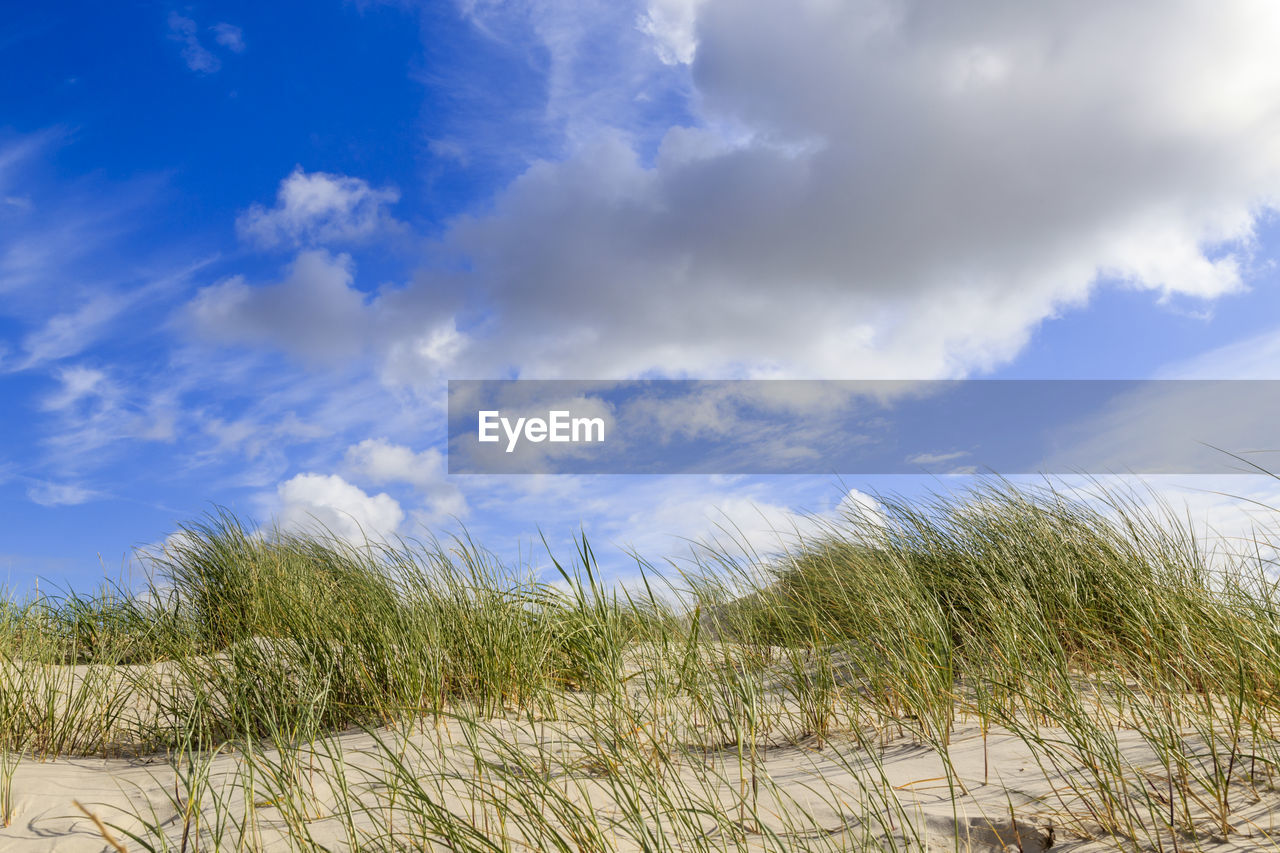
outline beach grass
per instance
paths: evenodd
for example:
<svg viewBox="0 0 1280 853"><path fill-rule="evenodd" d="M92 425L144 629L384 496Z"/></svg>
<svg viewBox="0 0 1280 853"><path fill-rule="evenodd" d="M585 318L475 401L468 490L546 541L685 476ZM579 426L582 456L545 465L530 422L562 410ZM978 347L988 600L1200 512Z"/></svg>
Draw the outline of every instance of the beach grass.
<svg viewBox="0 0 1280 853"><path fill-rule="evenodd" d="M915 501L881 497L882 512L830 518L767 555L732 546L699 546L688 561L638 564L643 581L623 588L607 582L585 537L570 555L549 554L543 571L506 563L469 538L353 544L324 532L260 531L221 511L188 526L146 559L150 580L141 590L39 596L0 604L0 811L9 823L14 776L24 765L75 756L167 756L162 799L97 816L130 849L790 850L795 849L1043 849L1049 842L1086 849L1190 850L1217 843L1266 850L1280 841L1266 816L1280 807L1280 599L1266 530L1235 549L1209 545L1184 519L1148 495L1097 488L1089 495L990 479L968 492ZM895 762L908 747L938 771L929 779L898 779ZM1006 785L1014 751L1041 781L1036 785Z"/></svg>

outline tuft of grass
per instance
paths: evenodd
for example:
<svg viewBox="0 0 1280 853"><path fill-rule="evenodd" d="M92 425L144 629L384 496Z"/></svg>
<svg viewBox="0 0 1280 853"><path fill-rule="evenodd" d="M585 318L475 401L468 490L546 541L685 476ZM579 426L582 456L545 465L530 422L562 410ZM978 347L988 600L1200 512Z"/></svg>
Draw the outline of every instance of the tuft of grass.
<svg viewBox="0 0 1280 853"><path fill-rule="evenodd" d="M667 575L641 560L643 590L611 588L586 537L543 580L504 562L469 538L351 544L319 529L303 533L255 529L222 510L188 526L149 561L152 580L136 595L117 589L0 602L0 809L8 819L13 768L24 757L169 751L173 795L126 835L145 850L263 845L269 837L303 849L326 845L325 825L350 849L455 849L666 850L921 848L931 843L909 786L893 783L884 754L891 744L914 743L936 757L955 828L964 823L960 804L993 775L970 779L952 761L958 731L1017 740L1058 786L1033 814L1007 801L986 827L1002 840L1048 819L1062 831L1129 849L1188 849L1206 839L1242 835L1271 844L1271 832L1241 817L1258 804L1280 805L1275 778L1280 762L1280 602L1264 536L1243 554L1210 551L1182 518L1139 494L1100 491L1089 497L989 480L968 493L915 502L884 496L882 518L849 515L769 556L736 547L706 546ZM799 748L852 782L798 788L770 778L770 755ZM335 734L364 731L368 746L349 751Z"/></svg>

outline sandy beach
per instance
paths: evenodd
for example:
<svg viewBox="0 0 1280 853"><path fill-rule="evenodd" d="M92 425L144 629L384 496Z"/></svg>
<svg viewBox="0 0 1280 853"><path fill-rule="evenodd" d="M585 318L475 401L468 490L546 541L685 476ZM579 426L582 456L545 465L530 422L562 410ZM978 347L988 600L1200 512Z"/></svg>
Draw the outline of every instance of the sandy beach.
<svg viewBox="0 0 1280 853"><path fill-rule="evenodd" d="M194 529L156 559L154 585L143 595L10 602L0 617L0 839L4 850L295 850L830 851L1257 850L1278 846L1280 718L1276 587L1265 570L1243 558L1210 570L1196 540L1121 501L1109 513L1051 491L1024 492L993 483L985 492L921 513L902 503L873 525L860 516L758 562L709 549L701 575L686 574L667 594L605 586L586 540L557 583L540 582L470 543L362 547L317 535L258 535L225 515Z"/></svg>

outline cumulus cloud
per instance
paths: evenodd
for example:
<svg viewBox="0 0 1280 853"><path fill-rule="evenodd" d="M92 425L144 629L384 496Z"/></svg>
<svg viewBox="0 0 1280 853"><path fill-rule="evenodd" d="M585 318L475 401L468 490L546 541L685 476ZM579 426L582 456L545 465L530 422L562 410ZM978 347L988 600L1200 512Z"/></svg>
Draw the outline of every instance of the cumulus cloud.
<svg viewBox="0 0 1280 853"><path fill-rule="evenodd" d="M407 447L390 443L384 438L365 440L348 448L345 458L348 466L370 481L379 484L402 482L421 488L428 488L441 478L443 456L433 448L417 453Z"/></svg>
<svg viewBox="0 0 1280 853"><path fill-rule="evenodd" d="M281 281L253 287L242 276L234 276L201 289L189 306L188 315L203 333L219 341L243 344L274 344L307 357L335 359L350 357L364 346L368 319L363 310L365 295L354 287L354 266L348 254L333 256L324 250L308 250L299 254Z"/></svg>
<svg viewBox="0 0 1280 853"><path fill-rule="evenodd" d="M842 491L833 506L830 501L830 484L804 478L748 479L738 476L633 478L625 477L532 476L493 480L495 488L476 494L478 524L494 513L547 533L553 552L558 555L573 547L562 534L584 529L600 554L610 553L611 569L635 569L617 560L619 548L656 562L658 569L670 574L666 559L679 559L699 550L698 545L711 545L734 556L766 556L793 549L798 544L834 532L848 532L884 523L884 509L873 497L856 490Z"/></svg>
<svg viewBox="0 0 1280 853"><path fill-rule="evenodd" d="M320 172L306 173L299 166L281 182L274 207L269 209L255 203L237 218L236 226L241 239L264 247L315 245L364 241L381 232L398 230L401 226L385 209L399 200L399 191L393 188L375 189L362 179Z"/></svg>
<svg viewBox="0 0 1280 853"><path fill-rule="evenodd" d="M388 538L394 535L405 518L404 512L397 501L385 493L370 495L338 476L304 472L280 484L277 489L279 508L276 520L280 529L287 531L314 531L318 524L331 534L356 544Z"/></svg>
<svg viewBox="0 0 1280 853"><path fill-rule="evenodd" d="M323 249L309 249L299 252L280 280L257 284L238 274L200 289L184 311L185 318L202 337L218 343L275 348L317 364L348 365L364 351L377 354L380 377L385 384L435 390L445 369L465 364L471 341L469 335L459 331L451 308L460 304L460 297L422 286L367 293L356 284L357 266L348 253L334 255Z"/></svg>
<svg viewBox="0 0 1280 853"><path fill-rule="evenodd" d="M379 330L384 352L397 358L396 375L414 375L414 342L440 323L440 303L457 298L485 322L467 326L475 344L458 356L471 374L585 378L644 375L938 378L971 375L1011 361L1041 322L1086 302L1102 284L1145 290L1156 299L1215 299L1243 289L1255 222L1279 200L1280 68L1273 60L1280 10L1260 0L1231 0L1211 7L1189 0L1091 5L1051 2L1016 7L989 0L964 5L888 1L781 4L762 0L651 3L640 27L652 37L618 44L653 55L654 38L688 71L695 119L651 138L637 134L633 114L595 114L588 135L579 124L565 156L534 162L485 212L456 220L436 246L441 256L464 259L465 275L428 270L365 316L394 305L400 324ZM276 209L252 208L241 220L242 234L261 243L297 243L372 233L389 198L360 180L296 173L285 180ZM556 92L578 91L572 77L589 71L557 40L553 64ZM567 6L537 33L579 46L570 36L598 29L566 24Z"/></svg>
<svg viewBox="0 0 1280 853"><path fill-rule="evenodd" d="M423 499L424 505L414 516L419 523L433 524L465 515L467 508L466 501L458 487L445 479L445 460L443 454L432 447L418 453L405 446L391 443L382 437L365 440L349 447L345 455L346 466L354 478L378 486L402 483L410 485Z"/></svg>
<svg viewBox="0 0 1280 853"><path fill-rule="evenodd" d="M871 495L856 489L849 489L842 498L833 514L837 519L856 525L864 525L868 527L884 528L888 522L884 508L878 500Z"/></svg>
<svg viewBox="0 0 1280 853"><path fill-rule="evenodd" d="M873 497L855 489L849 490L832 510L824 512L804 512L794 506L770 501L757 494L713 485L705 490L693 489L631 514L626 525L635 531L639 523L650 524L668 538L681 537L689 541L709 544L726 553L765 558L782 553L793 553L805 544L833 535L856 535L886 524L883 508Z"/></svg>
<svg viewBox="0 0 1280 853"><path fill-rule="evenodd" d="M994 366L1014 356L1037 323L1087 296L1102 276L1164 296L1216 297L1240 288L1239 253L1219 251L1224 242L1248 240L1257 206L1273 203L1280 188L1280 159L1270 143L1280 80L1266 47L1280 23L1275 12L1244 3L1210 11L1193 4L1098 9L1079 15L1040 5L1010 14L1004 4L982 3L964 10L882 3L822 4L710 3L700 6L693 72L709 127L669 131L654 165L646 164L626 138L606 135L564 162L536 164L501 196L493 215L463 222L451 236L476 260L496 303L508 308L501 337L526 341L524 368L541 373L565 372L573 353L590 344L595 364L612 371L748 369L828 375L955 375ZM714 130L717 122L747 129L745 140ZM555 339L539 332L554 324L566 333Z"/></svg>

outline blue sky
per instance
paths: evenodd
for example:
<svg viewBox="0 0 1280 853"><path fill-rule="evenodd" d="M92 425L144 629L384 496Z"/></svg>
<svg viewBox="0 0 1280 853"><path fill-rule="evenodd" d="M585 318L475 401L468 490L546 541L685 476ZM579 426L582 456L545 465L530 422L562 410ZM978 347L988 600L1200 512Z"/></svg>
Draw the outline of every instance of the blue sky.
<svg viewBox="0 0 1280 853"><path fill-rule="evenodd" d="M449 478L445 473L444 383L451 378L1170 378L1277 378L1280 72L1271 58L1280 12L1263 0L1193 2L970 4L861 0L843 4L724 0L336 3L28 4L0 20L0 279L0 581L24 590L38 577L83 588L118 572L134 546L156 543L215 504L286 526L313 518L390 534L449 528L456 516L500 552L545 530L560 543L581 526L602 540L659 552L714 527L719 512L768 525L838 505L846 488L912 491L928 478ZM1270 495L1258 479L1237 488Z"/></svg>

